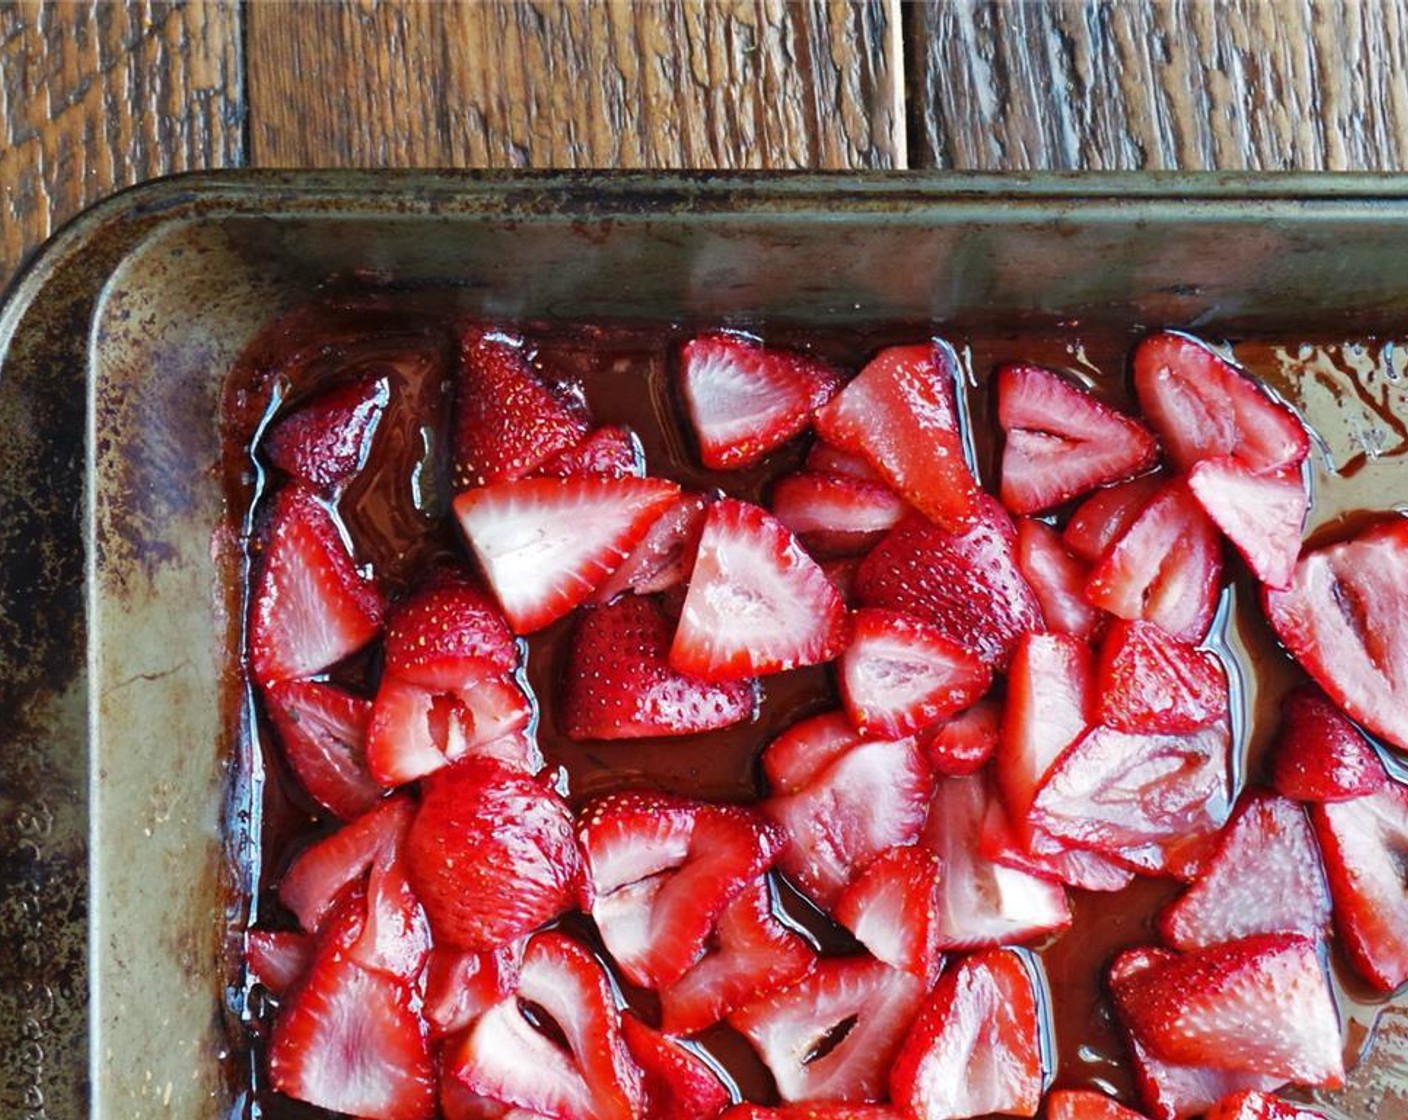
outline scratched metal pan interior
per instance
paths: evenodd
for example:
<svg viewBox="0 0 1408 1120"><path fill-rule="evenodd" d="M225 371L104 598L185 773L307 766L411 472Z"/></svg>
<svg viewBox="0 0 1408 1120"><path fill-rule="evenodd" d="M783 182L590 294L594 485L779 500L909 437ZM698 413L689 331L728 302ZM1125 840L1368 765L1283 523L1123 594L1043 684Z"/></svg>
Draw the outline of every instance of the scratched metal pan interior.
<svg viewBox="0 0 1408 1120"><path fill-rule="evenodd" d="M1408 180L1397 178L1069 178L256 173L191 176L149 184L102 203L59 234L9 292L0 327L0 828L0 1115L211 1118L239 1111L241 1072L230 1063L229 1008L239 969L228 947L240 926L253 846L240 824L246 791L238 753L239 694L230 656L238 631L239 573L222 498L218 404L223 377L254 332L334 279L451 291L455 304L492 318L575 321L688 322L832 329L891 323L1127 331L1136 324L1190 327L1216 337L1361 340L1361 349L1281 353L1279 389L1303 407L1334 405L1329 444L1367 446L1351 499L1370 507L1408 496L1401 452L1408 402L1391 345L1408 327ZM1350 1085L1331 1105L1351 1120L1408 1115L1408 1012L1390 1008Z"/></svg>

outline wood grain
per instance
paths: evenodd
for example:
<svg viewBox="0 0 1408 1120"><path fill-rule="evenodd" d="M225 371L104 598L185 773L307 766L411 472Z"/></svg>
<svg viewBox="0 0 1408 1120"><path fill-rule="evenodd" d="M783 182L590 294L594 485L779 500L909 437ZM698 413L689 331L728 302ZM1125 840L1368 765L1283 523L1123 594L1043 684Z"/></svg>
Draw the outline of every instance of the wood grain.
<svg viewBox="0 0 1408 1120"><path fill-rule="evenodd" d="M272 166L329 166L887 168L905 163L898 0L827 4L753 0L630 3L538 0L513 2L319 2L252 5L247 14L252 162Z"/></svg>
<svg viewBox="0 0 1408 1120"><path fill-rule="evenodd" d="M192 168L229 166L242 159L242 119L239 12L232 0L191 0L187 3L108 2L50 3L0 3L0 285L34 247L67 218L118 188L159 175Z"/></svg>
<svg viewBox="0 0 1408 1120"><path fill-rule="evenodd" d="M979 169L1396 170L1408 167L1408 6L1397 0L1080 0L1011 3L1000 0L944 0L915 11L911 43L911 114L916 166Z"/></svg>

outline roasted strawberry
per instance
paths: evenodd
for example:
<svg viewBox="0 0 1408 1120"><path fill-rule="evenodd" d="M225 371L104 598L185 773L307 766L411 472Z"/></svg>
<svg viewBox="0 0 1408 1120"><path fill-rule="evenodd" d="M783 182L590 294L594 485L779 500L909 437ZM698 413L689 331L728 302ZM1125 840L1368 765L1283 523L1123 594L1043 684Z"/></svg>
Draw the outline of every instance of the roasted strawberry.
<svg viewBox="0 0 1408 1120"><path fill-rule="evenodd" d="M265 691L266 709L278 735L284 758L310 796L320 805L342 820L350 820L370 809L385 792L368 771L365 747L371 703L332 685L309 681L283 681Z"/></svg>
<svg viewBox="0 0 1408 1120"><path fill-rule="evenodd" d="M702 464L713 469L734 469L747 466L806 429L814 413L841 389L840 375L826 363L800 353L767 347L746 335L721 333L700 336L683 345L679 367L681 393L698 443Z"/></svg>
<svg viewBox="0 0 1408 1120"><path fill-rule="evenodd" d="M872 467L865 457L857 453L844 450L819 439L814 442L804 462L805 471L826 475L850 477L868 482L885 484L884 477Z"/></svg>
<svg viewBox="0 0 1408 1120"><path fill-rule="evenodd" d="M1244 1091L1225 1098L1207 1112L1205 1120L1327 1120L1324 1114L1315 1109L1260 1091Z"/></svg>
<svg viewBox="0 0 1408 1120"><path fill-rule="evenodd" d="M488 592L467 573L444 567L431 573L415 592L394 607L387 620L383 645L384 671L414 680L421 671L435 671L445 659L480 658L502 673L512 673L519 665L520 653L512 632Z"/></svg>
<svg viewBox="0 0 1408 1120"><path fill-rule="evenodd" d="M1062 532L1062 540L1073 555L1091 564L1100 560L1114 543L1128 530L1150 502L1164 487L1166 480L1161 474L1150 474L1097 491L1078 506Z"/></svg>
<svg viewBox="0 0 1408 1120"><path fill-rule="evenodd" d="M1281 703L1282 723L1272 748L1272 782L1281 795L1304 802L1341 801L1377 791L1387 780L1382 762L1361 733L1317 687L1307 684L1289 694Z"/></svg>
<svg viewBox="0 0 1408 1120"><path fill-rule="evenodd" d="M859 553L869 548L908 512L907 504L883 484L868 482L851 476L798 472L779 479L772 489L770 506L775 516L797 536L813 555L826 557Z"/></svg>
<svg viewBox="0 0 1408 1120"><path fill-rule="evenodd" d="M1289 468L1274 474L1258 474L1233 456L1200 461L1187 476L1189 489L1215 525L1236 548L1256 578L1270 588L1285 589L1290 583L1301 545L1301 536L1310 500L1298 469Z"/></svg>
<svg viewBox="0 0 1408 1120"><path fill-rule="evenodd" d="M1153 622L1116 620L1102 643L1097 667L1098 719L1108 726L1123 732L1189 733L1207 726L1226 715L1229 705L1228 678L1224 666L1214 654L1172 637Z"/></svg>
<svg viewBox="0 0 1408 1120"><path fill-rule="evenodd" d="M606 603L627 592L643 595L667 591L687 581L691 572L710 500L701 494L683 493L651 525L620 566L604 581L591 598L595 603Z"/></svg>
<svg viewBox="0 0 1408 1120"><path fill-rule="evenodd" d="M627 1014L621 1017L623 1037L628 1049L641 1071L643 1108L641 1114L643 1120L713 1120L729 1105L730 1094L712 1068L694 1053L646 1025L634 1016Z"/></svg>
<svg viewBox="0 0 1408 1120"><path fill-rule="evenodd" d="M1297 564L1290 588L1284 591L1268 590L1264 598L1266 614L1282 643L1347 714L1398 747L1408 750L1408 629L1402 622L1408 615L1408 518L1398 517L1367 529L1348 541L1307 552Z"/></svg>
<svg viewBox="0 0 1408 1120"><path fill-rule="evenodd" d="M1102 1093L1088 1090L1074 1090L1064 1089L1051 1092L1047 1097L1046 1108L1046 1120L1145 1120L1142 1116Z"/></svg>
<svg viewBox="0 0 1408 1120"><path fill-rule="evenodd" d="M907 1115L918 1120L958 1120L995 1113L1028 1117L1036 1115L1047 1072L1043 1063L1043 1005L1038 995L1035 958L1010 949L991 949L966 958L945 972L925 1003L896 1058L890 1077L892 1099Z"/></svg>
<svg viewBox="0 0 1408 1120"><path fill-rule="evenodd" d="M935 888L942 871L937 855L923 847L912 845L888 849L873 861L839 896L832 912L837 922L846 927L872 955L892 967L912 973L927 982L936 976L943 961L938 949L938 931L934 904Z"/></svg>
<svg viewBox="0 0 1408 1120"><path fill-rule="evenodd" d="M430 929L424 909L408 882L403 838L382 847L372 862L366 887L361 934L347 947L347 956L360 966L415 984L422 974L431 946Z"/></svg>
<svg viewBox="0 0 1408 1120"><path fill-rule="evenodd" d="M995 700L986 699L957 715L941 720L924 731L919 740L934 773L947 776L965 776L981 768L995 753L1001 737L1002 705Z"/></svg>
<svg viewBox="0 0 1408 1120"><path fill-rule="evenodd" d="M955 533L965 530L974 516L979 491L965 457L965 440L957 399L960 377L957 357L949 345L937 341L931 345L899 346L880 351L834 400L816 414L815 427L820 436L833 446L862 455L896 492L927 517Z"/></svg>
<svg viewBox="0 0 1408 1120"><path fill-rule="evenodd" d="M261 440L260 453L271 465L327 495L334 493L362 468L367 459L380 422L390 401L390 385L386 376L369 372L325 390L276 421Z"/></svg>
<svg viewBox="0 0 1408 1120"><path fill-rule="evenodd" d="M511 943L487 953L465 952L443 947L431 949L425 974L422 1013L433 1037L443 1037L465 1029L486 1010L517 988L523 943Z"/></svg>
<svg viewBox="0 0 1408 1120"><path fill-rule="evenodd" d="M251 978L277 997L281 996L306 974L314 955L315 943L310 935L300 932L251 930L246 935L245 959Z"/></svg>
<svg viewBox="0 0 1408 1120"><path fill-rule="evenodd" d="M1022 517L1017 522L1016 559L1018 567L1037 598L1047 629L1087 640L1095 638L1105 620L1105 616L1085 600L1084 592L1089 576L1089 566L1067 548L1058 532L1046 523Z"/></svg>
<svg viewBox="0 0 1408 1120"><path fill-rule="evenodd" d="M846 613L836 589L784 525L756 505L725 498L709 508L669 661L679 671L708 680L728 680L773 673L830 660L840 653L846 641Z"/></svg>
<svg viewBox="0 0 1408 1120"><path fill-rule="evenodd" d="M656 519L675 502L679 492L676 484L655 478L537 478L488 486L463 493L453 503L459 523L515 633L526 634L542 628L582 603L626 558Z"/></svg>
<svg viewBox="0 0 1408 1120"><path fill-rule="evenodd" d="M1030 514L1048 510L1088 491L1145 472L1157 462L1157 442L1141 424L1106 404L1089 391L1052 370L1029 364L1010 364L997 371L998 421L1005 435L1001 469L1000 499L1015 514Z"/></svg>
<svg viewBox="0 0 1408 1120"><path fill-rule="evenodd" d="M644 452L639 440L633 432L622 426L604 426L588 434L580 443L540 464L535 473L542 476L562 478L598 476L612 478L646 476Z"/></svg>
<svg viewBox="0 0 1408 1120"><path fill-rule="evenodd" d="M764 773L774 793L786 794L802 792L818 780L829 767L863 741L843 711L833 711L801 720L787 728L768 744L760 759Z"/></svg>
<svg viewBox="0 0 1408 1120"><path fill-rule="evenodd" d="M758 689L754 681L740 680L712 683L675 671L667 662L674 627L654 600L628 595L611 604L583 611L578 621L568 650L560 708L561 727L572 739L622 739L693 734L742 722L752 717L758 702Z"/></svg>
<svg viewBox="0 0 1408 1120"><path fill-rule="evenodd" d="M783 1101L867 1102L884 1099L890 1065L924 997L924 981L906 972L896 970L868 956L826 958L798 982L741 1008L730 1015L728 1023L747 1037L773 1075Z"/></svg>
<svg viewBox="0 0 1408 1120"><path fill-rule="evenodd" d="M1128 886L1134 878L1134 872L1122 863L1094 851L1071 847L1038 831L1028 830L1028 840L1024 842L1012 827L1000 799L990 798L983 821L979 845L981 855L994 863L1082 890L1101 892L1119 891Z"/></svg>
<svg viewBox="0 0 1408 1120"><path fill-rule="evenodd" d="M1018 568L1015 557L1016 531L1009 517L996 502L982 494L974 499L969 529L958 535L915 515L906 518L871 551L856 573L856 594L862 605L906 612L934 626L948 638L968 648L996 670L1003 671L1021 634L1045 629L1037 598Z"/></svg>
<svg viewBox="0 0 1408 1120"><path fill-rule="evenodd" d="M767 1107L750 1104L738 1104L722 1114L721 1120L905 1120L898 1111L888 1106L868 1104L808 1103L796 1105L784 1105L777 1107Z"/></svg>

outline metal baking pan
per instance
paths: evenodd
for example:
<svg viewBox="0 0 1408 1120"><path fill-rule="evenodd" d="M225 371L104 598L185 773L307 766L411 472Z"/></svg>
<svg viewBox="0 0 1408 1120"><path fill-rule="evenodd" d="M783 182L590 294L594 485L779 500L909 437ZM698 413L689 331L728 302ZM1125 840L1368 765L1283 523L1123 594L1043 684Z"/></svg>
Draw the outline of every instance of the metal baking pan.
<svg viewBox="0 0 1408 1120"><path fill-rule="evenodd" d="M332 276L366 273L392 283L455 286L461 303L491 316L848 325L900 321L1158 323L1218 333L1276 329L1400 337L1408 320L1408 177L1054 177L367 173L327 174L196 174L147 184L99 204L57 235L9 293L0 315L0 964L0 1116L216 1117L234 1107L225 1033L226 935L239 910L221 821L232 780L227 656L239 613L218 535L223 516L216 403L223 375L252 333ZM1352 1120L1408 1116L1408 1012L1386 1014L1371 1056L1335 1107Z"/></svg>

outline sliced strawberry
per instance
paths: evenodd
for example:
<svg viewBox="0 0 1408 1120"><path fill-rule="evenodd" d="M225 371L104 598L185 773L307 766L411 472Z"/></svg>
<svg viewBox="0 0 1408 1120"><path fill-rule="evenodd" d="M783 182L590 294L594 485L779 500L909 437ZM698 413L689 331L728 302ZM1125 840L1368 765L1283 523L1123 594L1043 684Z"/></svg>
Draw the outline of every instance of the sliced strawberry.
<svg viewBox="0 0 1408 1120"><path fill-rule="evenodd" d="M1298 564L1289 590L1265 592L1266 614L1282 643L1348 715L1399 748L1408 749L1408 629L1402 622L1408 615L1408 518L1399 517L1365 530L1351 540L1305 553Z"/></svg>
<svg viewBox="0 0 1408 1120"><path fill-rule="evenodd" d="M1088 565L1070 551L1057 531L1046 523L1026 518L1017 520L1016 563L1037 598L1047 629L1087 640L1094 639L1104 621L1104 615L1085 600L1084 591L1089 575Z"/></svg>
<svg viewBox="0 0 1408 1120"><path fill-rule="evenodd" d="M850 477L867 482L884 484L884 478L863 455L844 450L819 439L813 444L803 464L807 471L825 475Z"/></svg>
<svg viewBox="0 0 1408 1120"><path fill-rule="evenodd" d="M1165 941L1179 949L1194 950L1260 933L1291 932L1319 938L1330 920L1330 901L1313 832L1301 806L1273 794L1259 791L1249 794L1224 831L1217 850L1193 886L1160 914L1159 929Z"/></svg>
<svg viewBox="0 0 1408 1120"><path fill-rule="evenodd" d="M350 820L369 810L385 792L368 771L364 747L371 703L332 685L308 681L283 681L265 691L266 709L278 734L284 758L314 801L342 820Z"/></svg>
<svg viewBox="0 0 1408 1120"><path fill-rule="evenodd" d="M434 671L443 660L476 657L484 660L500 672L511 673L519 666L520 654L514 636L488 592L467 573L441 568L430 575L416 591L394 608L388 617L383 646L384 671L413 679L423 670Z"/></svg>
<svg viewBox="0 0 1408 1120"><path fill-rule="evenodd" d="M675 1035L693 1034L715 1024L731 1011L797 981L812 968L817 957L804 940L777 920L773 912L771 892L765 879L759 879L745 887L721 913L702 958L676 982L660 991L663 1030Z"/></svg>
<svg viewBox="0 0 1408 1120"><path fill-rule="evenodd" d="M992 949L966 958L944 974L925 1003L896 1059L890 1077L892 1099L907 1115L932 1120L956 1120L996 1113L1028 1117L1036 1115L1047 1072L1043 1059L1044 1004L1038 994L1035 959L1010 949Z"/></svg>
<svg viewBox="0 0 1408 1120"><path fill-rule="evenodd" d="M744 1103L734 1106L722 1115L721 1120L907 1120L896 1110L886 1105L861 1104L815 1103L809 1102L805 1104L768 1107Z"/></svg>
<svg viewBox="0 0 1408 1120"><path fill-rule="evenodd" d="M945 342L929 344L893 347L880 351L834 400L816 414L815 427L820 436L835 447L862 455L893 489L927 517L956 533L970 525L979 492L965 457L964 436L956 399L960 378L957 356Z"/></svg>
<svg viewBox="0 0 1408 1120"><path fill-rule="evenodd" d="M836 589L783 525L756 505L725 498L709 508L678 627L670 653L670 663L681 672L711 680L726 680L771 673L830 660L842 651L846 637L846 613Z"/></svg>
<svg viewBox="0 0 1408 1120"><path fill-rule="evenodd" d="M934 889L942 870L934 853L920 846L894 847L881 854L840 894L832 911L836 921L851 931L873 956L894 968L908 971L929 983L942 965L934 907Z"/></svg>
<svg viewBox="0 0 1408 1120"><path fill-rule="evenodd" d="M1097 669L1098 719L1112 728L1124 732L1189 733L1210 725L1227 714L1229 703L1227 671L1215 654L1174 638L1152 622L1116 620L1102 642Z"/></svg>
<svg viewBox="0 0 1408 1120"><path fill-rule="evenodd" d="M815 783L829 767L862 742L862 736L858 734L843 711L833 711L801 720L786 729L770 742L760 757L763 771L774 793L785 794L802 792Z"/></svg>
<svg viewBox="0 0 1408 1120"><path fill-rule="evenodd" d="M1195 643L1205 636L1216 609L1222 567L1220 539L1215 528L1182 482L1175 482L1158 494L1092 570L1085 593L1089 603L1121 618L1153 620L1171 635Z"/></svg>
<svg viewBox="0 0 1408 1120"><path fill-rule="evenodd" d="M841 389L839 373L822 361L799 353L762 346L758 341L742 334L718 334L701 335L682 346L680 365L680 388L705 467L713 469L735 469L753 464L770 451L803 432L815 412Z"/></svg>
<svg viewBox="0 0 1408 1120"><path fill-rule="evenodd" d="M466 1028L487 1009L504 998L517 987L522 944L510 944L488 953L463 952L438 946L431 950L425 976L425 990L422 1013L433 1037L444 1037Z"/></svg>
<svg viewBox="0 0 1408 1120"><path fill-rule="evenodd" d="M741 680L712 683L673 670L667 661L674 627L654 600L628 595L611 604L582 611L568 649L560 710L561 725L569 738L614 740L658 736L689 735L745 722L754 715L759 699L756 681Z"/></svg>
<svg viewBox="0 0 1408 1120"><path fill-rule="evenodd" d="M844 705L854 725L863 735L893 738L907 735L972 705L986 692L992 681L991 670L973 654L935 628L898 611L867 609L852 614L852 639L840 661L840 689Z"/></svg>
<svg viewBox="0 0 1408 1120"><path fill-rule="evenodd" d="M1097 491L1076 508L1062 533L1063 542L1076 557L1092 564L1100 560L1108 550L1130 527L1157 493L1164 487L1166 479L1158 474L1150 474Z"/></svg>
<svg viewBox="0 0 1408 1120"><path fill-rule="evenodd" d="M295 410L277 420L260 442L261 453L268 462L293 478L301 480L327 495L335 491L357 473L367 460L373 440L390 401L390 385L386 375L367 373L335 386L298 405Z"/></svg>
<svg viewBox="0 0 1408 1120"><path fill-rule="evenodd" d="M996 752L1001 737L1002 705L996 701L990 699L980 701L966 711L939 722L927 729L920 738L925 755L936 774L951 776L963 776L979 770Z"/></svg>
<svg viewBox="0 0 1408 1120"><path fill-rule="evenodd" d="M834 556L863 552L904 517L908 510L906 503L883 484L867 482L851 476L798 472L779 479L773 488L770 505L774 515L795 534L815 556Z"/></svg>
<svg viewBox="0 0 1408 1120"><path fill-rule="evenodd" d="M843 888L885 849L914 842L923 827L934 780L914 739L861 741L857 737L795 787L796 792L777 792L761 805L764 813L780 826L786 838L777 865L819 906L829 907ZM776 747L771 744L764 752L764 767L769 773L780 768L768 759ZM783 751L791 749L785 740Z"/></svg>
<svg viewBox="0 0 1408 1120"><path fill-rule="evenodd" d="M1323 1112L1259 1091L1244 1091L1224 1099L1207 1112L1205 1120L1328 1120Z"/></svg>
<svg viewBox="0 0 1408 1120"><path fill-rule="evenodd" d="M693 1052L649 1027L631 1014L621 1016L624 1041L641 1071L644 1108L641 1114L643 1120L711 1120L722 1112L730 1102L729 1093L712 1068Z"/></svg>
<svg viewBox="0 0 1408 1120"><path fill-rule="evenodd" d="M254 676L265 687L284 680L308 677L322 671L364 646L376 635L382 621L383 603L375 584L359 572L329 511L307 487L295 482L275 495L259 561L249 625L250 660Z"/></svg>
<svg viewBox="0 0 1408 1120"><path fill-rule="evenodd" d="M1087 891L1112 892L1124 889L1134 879L1134 872L1121 863L1093 851L1070 847L1042 833L1032 832L1029 846L1023 843L1009 821L1000 799L993 798L989 802L979 841L979 851L987 859L997 864Z"/></svg>
<svg viewBox="0 0 1408 1120"><path fill-rule="evenodd" d="M1052 1091L1047 1098L1046 1120L1145 1120L1142 1116L1102 1093L1088 1090L1064 1090Z"/></svg>
<svg viewBox="0 0 1408 1120"><path fill-rule="evenodd" d="M453 426L452 485L457 489L520 478L550 459L577 446L588 433L588 422L569 394L545 381L531 366L521 339L500 331L471 328L462 336Z"/></svg>
<svg viewBox="0 0 1408 1120"><path fill-rule="evenodd" d="M996 502L982 494L974 499L970 529L957 535L917 516L910 516L889 533L863 561L856 575L856 593L862 605L904 611L929 623L1000 671L1005 668L1017 640L1023 633L1045 629L1037 598L1018 568L1015 557L1016 531L1009 517Z"/></svg>
<svg viewBox="0 0 1408 1120"><path fill-rule="evenodd" d="M564 1120L633 1120L641 1114L641 1076L622 1038L621 1022L606 974L594 956L584 947L556 931L537 934L526 946L517 991L485 1012L456 1045L445 1050L445 1061L459 1080L475 1093Z"/></svg>
<svg viewBox="0 0 1408 1120"><path fill-rule="evenodd" d="M314 941L308 934L293 932L250 930L246 935L245 959L251 978L277 997L281 996L305 975L314 956Z"/></svg>
<svg viewBox="0 0 1408 1120"><path fill-rule="evenodd" d="M524 634L543 628L584 601L627 556L653 523L678 497L678 486L662 479L542 478L503 483L469 491L456 497L454 506L460 525L515 633Z"/></svg>
<svg viewBox="0 0 1408 1120"><path fill-rule="evenodd" d="M670 590L687 581L692 570L710 499L701 494L684 493L656 519L619 567L605 580L591 598L592 602L605 603L626 592L644 595Z"/></svg>
<svg viewBox="0 0 1408 1120"><path fill-rule="evenodd" d="M361 934L347 949L348 958L367 969L381 972L414 984L423 971L431 946L430 931L426 914L408 881L403 850L405 841L402 837L380 849L372 864L366 888Z"/></svg>
<svg viewBox="0 0 1408 1120"><path fill-rule="evenodd" d="M729 902L772 864L780 839L750 810L740 806L710 805L671 795L632 791L612 794L585 807L577 829L594 896L591 912L604 942L624 974L639 987L660 988L674 983L699 959L717 919Z"/></svg>
<svg viewBox="0 0 1408 1120"><path fill-rule="evenodd" d="M437 943L473 951L490 951L516 938L571 907L580 882L580 857L573 833L571 813L561 798L536 780L487 759L472 758L438 772L426 784L421 803L406 838L407 867L411 881L428 914Z"/></svg>
<svg viewBox="0 0 1408 1120"><path fill-rule="evenodd" d="M1256 473L1268 473L1299 465L1309 453L1309 440L1303 425L1289 408L1272 397L1241 370L1200 341L1183 334L1160 331L1143 339L1133 353L1134 387L1144 413L1161 438L1168 455L1178 470L1190 470L1198 461L1233 454Z"/></svg>
<svg viewBox="0 0 1408 1120"><path fill-rule="evenodd" d="M729 1023L747 1037L771 1072L784 1102L808 1101L864 1102L883 1099L890 1065L924 997L924 981L908 973L891 968L869 956L822 959L815 969L796 983L731 1013Z"/></svg>
<svg viewBox="0 0 1408 1120"><path fill-rule="evenodd" d="M1159 452L1154 438L1140 423L1107 405L1090 392L1052 370L1029 364L1011 364L1000 368L996 376L998 398L997 419L1005 434L1001 471L1001 500L1016 515L1042 512L1096 488L1134 476L1153 467Z"/></svg>
<svg viewBox="0 0 1408 1120"><path fill-rule="evenodd" d="M1290 586L1310 499L1297 469L1287 469L1274 474L1258 474L1233 456L1200 461L1188 476L1189 489L1212 521L1239 552L1255 577L1269 587L1280 589Z"/></svg>
<svg viewBox="0 0 1408 1120"><path fill-rule="evenodd" d="M593 431L575 446L540 464L536 473L544 476L561 478L599 476L608 478L645 477L646 471L644 452L637 436L627 428L619 426L604 426Z"/></svg>
<svg viewBox="0 0 1408 1120"><path fill-rule="evenodd" d="M1356 970L1379 990L1388 992L1408 981L1408 892L1403 869L1408 863L1408 787L1389 780L1379 791L1350 800L1318 804L1310 808L1330 887L1336 928Z"/></svg>
<svg viewBox="0 0 1408 1120"><path fill-rule="evenodd" d="M1272 782L1281 795L1304 802L1341 801L1377 791L1388 781L1382 762L1362 734L1316 686L1306 685L1293 691L1281 702L1282 723L1272 747Z"/></svg>

